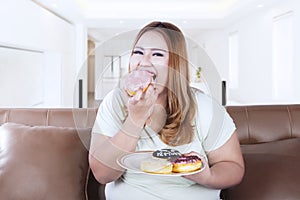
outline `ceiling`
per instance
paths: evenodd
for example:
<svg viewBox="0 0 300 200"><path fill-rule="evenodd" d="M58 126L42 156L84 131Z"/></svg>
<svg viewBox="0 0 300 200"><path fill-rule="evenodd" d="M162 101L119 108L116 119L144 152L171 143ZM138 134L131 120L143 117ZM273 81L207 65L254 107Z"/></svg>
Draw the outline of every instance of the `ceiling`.
<svg viewBox="0 0 300 200"><path fill-rule="evenodd" d="M193 36L200 31L210 29L219 28L239 18L271 4L276 0L149 0L62 0L31 0L72 23L81 23L88 27L88 34L91 39L97 41L101 41L108 37L111 37L122 32L134 30L139 28L151 21L156 20L167 21L172 22L179 26L188 36Z"/></svg>

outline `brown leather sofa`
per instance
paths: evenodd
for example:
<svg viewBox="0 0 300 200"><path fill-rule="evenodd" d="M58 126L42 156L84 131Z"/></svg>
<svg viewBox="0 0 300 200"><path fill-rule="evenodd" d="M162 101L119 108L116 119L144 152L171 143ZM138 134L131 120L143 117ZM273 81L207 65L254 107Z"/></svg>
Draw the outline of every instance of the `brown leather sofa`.
<svg viewBox="0 0 300 200"><path fill-rule="evenodd" d="M47 199L85 199L94 200L104 199L104 186L97 183L89 168L87 159L90 134L96 115L97 109L9 109L1 108L0 113L0 158L0 199L12 200ZM266 106L230 106L226 108L235 121L244 157L246 169L244 179L239 185L222 191L221 198L227 200L281 200L285 199L292 200L300 199L300 105L270 105Z"/></svg>

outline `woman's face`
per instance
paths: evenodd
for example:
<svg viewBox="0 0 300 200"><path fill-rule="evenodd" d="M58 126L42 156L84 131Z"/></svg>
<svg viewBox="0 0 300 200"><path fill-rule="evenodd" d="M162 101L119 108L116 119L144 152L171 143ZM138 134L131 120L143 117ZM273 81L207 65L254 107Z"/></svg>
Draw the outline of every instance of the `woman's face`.
<svg viewBox="0 0 300 200"><path fill-rule="evenodd" d="M147 70L155 74L156 79L155 80L158 93L161 93L164 89L166 85L168 77L169 50L166 42L162 36L157 32L153 31L149 31L144 33L138 41L133 50L133 54L130 58L130 64L129 66L131 71L136 70Z"/></svg>

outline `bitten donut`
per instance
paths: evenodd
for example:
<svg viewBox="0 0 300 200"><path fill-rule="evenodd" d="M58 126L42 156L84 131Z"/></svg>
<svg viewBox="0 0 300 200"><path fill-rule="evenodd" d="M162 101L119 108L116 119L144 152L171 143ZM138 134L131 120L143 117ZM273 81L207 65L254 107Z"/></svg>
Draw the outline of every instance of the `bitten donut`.
<svg viewBox="0 0 300 200"><path fill-rule="evenodd" d="M172 163L166 160L157 159L151 158L150 158L146 160L141 162L141 170L148 173L161 174L168 174L172 173L173 166Z"/></svg>
<svg viewBox="0 0 300 200"><path fill-rule="evenodd" d="M135 70L128 74L128 75L125 81L125 90L130 97L136 95L137 91L141 89L143 91L141 92L146 92L149 87L154 81L155 77L156 77L155 74L149 71L145 70Z"/></svg>
<svg viewBox="0 0 300 200"><path fill-rule="evenodd" d="M183 156L185 155L179 157L174 161L172 162L173 166L173 170L171 171L178 173L186 172L190 172L195 171L201 168L202 167L202 163L200 158L199 157L194 155L186 156Z"/></svg>

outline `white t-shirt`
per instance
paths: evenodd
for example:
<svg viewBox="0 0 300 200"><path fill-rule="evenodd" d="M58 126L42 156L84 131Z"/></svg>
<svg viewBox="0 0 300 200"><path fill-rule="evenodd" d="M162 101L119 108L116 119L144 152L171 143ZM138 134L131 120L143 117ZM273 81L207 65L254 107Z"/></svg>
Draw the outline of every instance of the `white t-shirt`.
<svg viewBox="0 0 300 200"><path fill-rule="evenodd" d="M159 137L150 127L146 126L136 148L136 151L145 150L155 150L165 148L171 148L176 149L183 153L194 151L199 153L206 157L206 153L217 149L226 143L235 130L235 125L223 106L219 104L212 98L198 91L193 89L197 105L197 110L194 123L195 127L195 137L191 143L175 147L169 146L161 141ZM191 200L198 199L219 199L220 190L206 188L188 179L178 176L175 177L151 175L140 173L135 173L127 170L118 181L106 184L106 198L109 200L137 199L148 200L175 200L187 199ZM104 99L99 108L93 129L93 133L103 134L111 137L119 131L127 115L125 103L121 96L121 90L117 88L110 92ZM152 141L147 134L146 131L152 136Z"/></svg>

